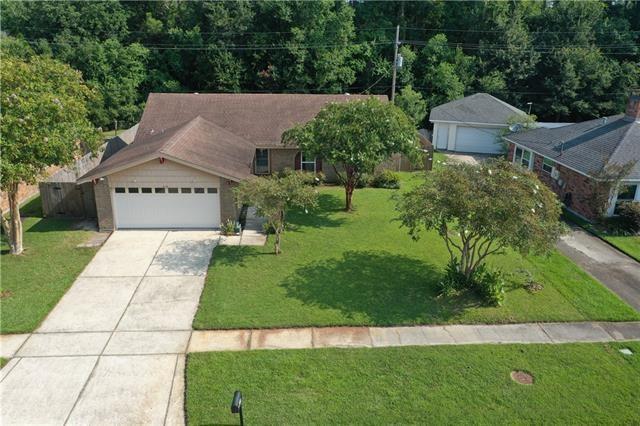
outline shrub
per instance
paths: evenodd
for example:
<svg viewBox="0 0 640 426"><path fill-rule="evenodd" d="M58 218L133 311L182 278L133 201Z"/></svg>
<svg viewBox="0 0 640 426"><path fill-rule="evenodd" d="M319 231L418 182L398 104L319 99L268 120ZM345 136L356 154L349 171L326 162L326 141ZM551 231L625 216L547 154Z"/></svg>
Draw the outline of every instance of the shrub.
<svg viewBox="0 0 640 426"><path fill-rule="evenodd" d="M314 186L318 186L324 182L326 178L324 173L320 172L316 173L305 171L298 171L301 177L302 182L306 185Z"/></svg>
<svg viewBox="0 0 640 426"><path fill-rule="evenodd" d="M356 188L363 188L368 187L371 183L371 176L367 173L363 173L358 176L358 179L356 183Z"/></svg>
<svg viewBox="0 0 640 426"><path fill-rule="evenodd" d="M464 274L460 272L457 257L449 261L445 269L445 274L443 280L438 283L438 294L444 296L450 296L455 294L468 286L467 279Z"/></svg>
<svg viewBox="0 0 640 426"><path fill-rule="evenodd" d="M371 182L371 186L378 188L396 189L400 188L400 176L396 173L390 170L383 170L382 172L375 174Z"/></svg>
<svg viewBox="0 0 640 426"><path fill-rule="evenodd" d="M227 219L226 221L222 223L221 228L221 233L226 236L231 235L233 235L239 232L239 225L237 222L230 219Z"/></svg>
<svg viewBox="0 0 640 426"><path fill-rule="evenodd" d="M631 232L636 233L640 232L640 202L625 202L620 205L619 210L619 215L621 222L622 226L627 230Z"/></svg>
<svg viewBox="0 0 640 426"><path fill-rule="evenodd" d="M505 280L503 272L498 269L491 269L484 264L481 264L474 272L472 276L472 283L478 293L483 297L486 302L500 307L504 301L505 293L504 289L505 285Z"/></svg>

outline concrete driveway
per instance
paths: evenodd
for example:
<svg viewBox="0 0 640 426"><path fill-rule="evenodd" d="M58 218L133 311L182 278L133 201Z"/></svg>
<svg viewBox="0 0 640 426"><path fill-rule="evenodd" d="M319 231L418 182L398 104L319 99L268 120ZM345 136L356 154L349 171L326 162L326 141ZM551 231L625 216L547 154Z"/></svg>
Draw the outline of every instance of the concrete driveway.
<svg viewBox="0 0 640 426"><path fill-rule="evenodd" d="M640 311L640 263L629 257L598 238L579 228L573 228L569 234L561 238L558 244L558 249L564 254L597 279L638 311Z"/></svg>
<svg viewBox="0 0 640 426"><path fill-rule="evenodd" d="M211 254L219 239L218 233L211 231L118 231L113 234L38 329L21 344L9 364L3 368L0 378L0 424L184 424L183 404L185 352L191 335L191 323L197 308Z"/></svg>

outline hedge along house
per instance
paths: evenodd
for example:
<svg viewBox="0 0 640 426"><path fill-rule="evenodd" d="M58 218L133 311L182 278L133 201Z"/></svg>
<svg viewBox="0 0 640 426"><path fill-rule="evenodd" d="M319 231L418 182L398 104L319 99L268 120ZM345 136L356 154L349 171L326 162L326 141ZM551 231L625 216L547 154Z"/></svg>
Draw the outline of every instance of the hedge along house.
<svg viewBox="0 0 640 426"><path fill-rule="evenodd" d="M295 147L284 146L281 141L283 132L295 125L309 121L328 103L364 99L370 96L343 95L271 94L167 94L151 93L148 98L134 141L77 180L78 184L93 182L99 230L150 228L216 228L227 219L237 219L239 213L232 192L237 183L254 175L268 174L289 168L317 172L325 171L328 179L334 178L333 167L326 167L320 158L309 157ZM379 96L380 100L387 101L386 96Z"/></svg>
<svg viewBox="0 0 640 426"><path fill-rule="evenodd" d="M567 208L590 220L596 220L602 211L607 216L615 215L617 206L624 202L640 202L640 96L637 92L630 95L625 114L601 118L557 128L541 128L507 135L503 137L509 144L508 159L534 171L542 181L554 191ZM606 179L608 172L624 170L626 174L622 176L617 187L612 188L605 205L597 205L600 198L595 196L594 191L599 181Z"/></svg>

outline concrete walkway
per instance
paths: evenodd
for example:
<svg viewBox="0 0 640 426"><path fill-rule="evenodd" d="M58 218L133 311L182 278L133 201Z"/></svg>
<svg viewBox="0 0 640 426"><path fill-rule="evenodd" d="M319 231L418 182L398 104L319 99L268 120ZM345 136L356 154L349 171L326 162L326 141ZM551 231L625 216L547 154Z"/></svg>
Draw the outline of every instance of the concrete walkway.
<svg viewBox="0 0 640 426"><path fill-rule="evenodd" d="M385 327L340 327L240 330L218 330L194 331L188 348L188 352L261 350L268 349L297 349L409 346L485 344L518 344L541 343L549 344L640 340L640 322L623 322L619 323L597 322L578 322L576 323L534 323L495 325L457 325L435 326Z"/></svg>
<svg viewBox="0 0 640 426"><path fill-rule="evenodd" d="M267 236L264 231L263 226L265 220L262 218L257 216L255 207L249 207L247 213L245 224L245 226L240 235L226 236L220 236L220 245L235 245L258 246L266 244Z"/></svg>
<svg viewBox="0 0 640 426"><path fill-rule="evenodd" d="M574 228L569 235L562 237L558 244L558 249L577 264L637 310L640 311L640 263L614 248L600 239L579 228Z"/></svg>
<svg viewBox="0 0 640 426"><path fill-rule="evenodd" d="M184 424L183 406L185 353L191 336L191 324L197 308L211 254L219 239L219 233L210 231L118 231L111 236L35 333L28 335L0 336L1 356L13 358L0 372L0 424Z"/></svg>

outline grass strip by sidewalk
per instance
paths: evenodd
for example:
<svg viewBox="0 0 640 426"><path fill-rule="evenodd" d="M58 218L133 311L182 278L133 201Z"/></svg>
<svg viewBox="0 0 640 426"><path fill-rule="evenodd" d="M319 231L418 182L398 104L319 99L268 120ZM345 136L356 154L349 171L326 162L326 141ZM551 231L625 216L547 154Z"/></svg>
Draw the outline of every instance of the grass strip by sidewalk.
<svg viewBox="0 0 640 426"><path fill-rule="evenodd" d="M544 345L487 345L412 347L365 349L323 349L288 351L261 351L189 354L187 368L186 409L189 425L236 424L238 420L228 411L234 390L241 390L244 397L244 413L247 424L559 424L633 424L640 418L640 342L629 343ZM523 370L534 375L534 385L516 384L510 377L511 370ZM628 357L617 351L623 347L631 348L635 354Z"/></svg>

